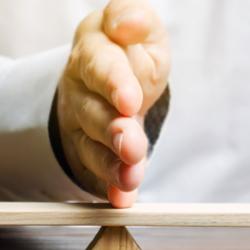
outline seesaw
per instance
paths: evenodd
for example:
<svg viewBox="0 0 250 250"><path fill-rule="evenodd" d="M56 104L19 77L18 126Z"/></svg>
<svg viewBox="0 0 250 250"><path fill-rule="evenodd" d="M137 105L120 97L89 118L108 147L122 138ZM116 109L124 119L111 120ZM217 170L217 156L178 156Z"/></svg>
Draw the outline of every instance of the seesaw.
<svg viewBox="0 0 250 250"><path fill-rule="evenodd" d="M107 204L93 204L79 203L75 204L57 203L41 203L19 202L0 202L0 226L18 226L35 225L43 226L48 225L52 226L65 225L100 225L101 228L87 249L116 250L118 249L125 250L135 250L140 248L126 228L126 226L160 226L171 227L175 226L192 227L250 227L250 204L180 204L170 204L166 203L162 204L150 204L146 203L136 204L131 208L127 209L116 209L112 208Z"/></svg>

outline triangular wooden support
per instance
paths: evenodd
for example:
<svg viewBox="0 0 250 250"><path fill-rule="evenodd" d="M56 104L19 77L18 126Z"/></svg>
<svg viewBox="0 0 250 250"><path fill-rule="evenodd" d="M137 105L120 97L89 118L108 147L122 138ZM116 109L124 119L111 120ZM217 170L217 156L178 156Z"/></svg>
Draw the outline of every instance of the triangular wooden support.
<svg viewBox="0 0 250 250"><path fill-rule="evenodd" d="M139 250L141 249L137 244L131 235L126 228L127 227L109 227L103 226L98 232L93 240L87 248L86 250Z"/></svg>

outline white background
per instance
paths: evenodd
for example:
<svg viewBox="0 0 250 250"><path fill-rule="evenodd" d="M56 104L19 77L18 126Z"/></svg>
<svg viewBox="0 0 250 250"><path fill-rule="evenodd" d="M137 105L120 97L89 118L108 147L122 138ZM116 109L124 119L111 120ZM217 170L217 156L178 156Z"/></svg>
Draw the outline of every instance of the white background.
<svg viewBox="0 0 250 250"><path fill-rule="evenodd" d="M162 131L161 137L156 146L148 167L140 198L144 201L200 201L213 202L222 201L241 202L250 202L250 17L249 13L250 1L246 0L239 1L233 0L192 0L186 1L182 0L152 1L152 4L162 18L168 30L171 43L172 65L172 72L170 77L172 96L170 113ZM13 79L25 85L26 82L34 83L34 76L46 74L46 65L50 65L51 74L43 77L48 82L53 82L47 102L51 98L59 76L69 52L68 48L57 49L71 42L76 26L83 17L92 10L103 5L107 1L89 0L53 0L0 0L0 58L0 101L9 117L13 116L16 123L15 129L21 130L25 127L13 112L13 107L11 98L6 99L5 89L1 76L6 74L7 57L21 64L36 65L34 58L38 61L42 58L43 63L31 69L33 78L29 79L27 72L17 76L19 80L15 78L15 69L11 74ZM0 183L14 182L4 187L13 192L27 194L30 178L25 181L25 177L21 174L17 175L6 174L1 171ZM52 189L58 191L54 196L58 195L66 181L61 181L55 175L59 173L58 168L49 178L41 179L44 183L42 188L53 194ZM32 152L28 152L23 162L17 162L15 166L15 161L0 153L2 161L11 170L26 164L34 167L32 160ZM0 118L0 127L3 135L11 121L6 115ZM39 170L32 171L24 166L23 171L40 172L52 170L41 167L47 164L46 159L42 158L42 164L35 164ZM47 111L44 112L39 126L46 126ZM11 144L13 156L21 149L16 148ZM55 178L59 181L57 185L51 184ZM33 182L34 190L41 188ZM0 142L0 150L6 147ZM23 96L19 103L25 103ZM52 159L48 164L56 164ZM44 151L48 150L45 142ZM20 94L14 98L21 98ZM4 113L0 110L0 116ZM1 122L6 124L1 126Z"/></svg>

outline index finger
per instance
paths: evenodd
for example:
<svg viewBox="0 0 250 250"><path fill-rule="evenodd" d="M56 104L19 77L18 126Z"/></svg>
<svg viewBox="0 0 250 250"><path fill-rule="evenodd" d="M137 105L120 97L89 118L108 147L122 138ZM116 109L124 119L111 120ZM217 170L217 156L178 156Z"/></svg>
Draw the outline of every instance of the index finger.
<svg viewBox="0 0 250 250"><path fill-rule="evenodd" d="M120 113L126 116L131 116L136 114L140 110L143 97L142 89L130 65L130 63L124 51L121 47L114 43L102 32L100 23L95 20L102 17L95 15L94 17L85 19L82 26L83 31L79 34L79 32L77 33L78 39L73 49L71 59L68 64L68 70L72 77L76 77L83 81L86 87L90 90L100 95L116 108ZM85 30L85 26L89 28ZM92 27L91 31L89 27Z"/></svg>

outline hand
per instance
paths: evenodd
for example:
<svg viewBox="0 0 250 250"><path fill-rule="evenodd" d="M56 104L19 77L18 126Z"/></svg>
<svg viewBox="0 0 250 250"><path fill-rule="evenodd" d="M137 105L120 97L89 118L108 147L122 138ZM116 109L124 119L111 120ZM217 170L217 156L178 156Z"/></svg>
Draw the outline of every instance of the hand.
<svg viewBox="0 0 250 250"><path fill-rule="evenodd" d="M99 196L107 195L114 207L127 207L132 205L136 198L136 190L143 177L147 151L147 139L143 129L143 122L145 114L160 96L166 87L167 78L169 70L169 56L166 31L157 16L145 0L112 0L103 11L96 11L83 20L80 24L76 32L71 55L59 84L57 109L62 143L67 160L75 177L84 189Z"/></svg>

